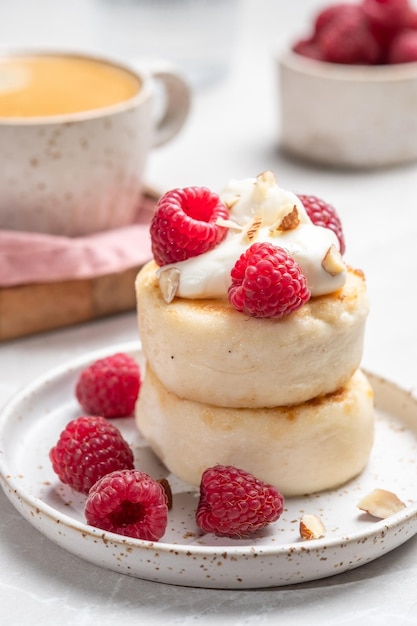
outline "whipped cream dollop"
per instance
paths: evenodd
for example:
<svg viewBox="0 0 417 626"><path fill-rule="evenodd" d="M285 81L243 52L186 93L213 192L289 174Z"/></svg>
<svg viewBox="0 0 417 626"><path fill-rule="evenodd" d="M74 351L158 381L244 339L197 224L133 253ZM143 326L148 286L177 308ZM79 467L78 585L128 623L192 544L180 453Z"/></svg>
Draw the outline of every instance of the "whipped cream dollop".
<svg viewBox="0 0 417 626"><path fill-rule="evenodd" d="M238 258L255 242L269 242L286 250L301 267L312 296L317 296L332 293L343 287L346 279L346 268L341 256L338 238L332 230L313 224L299 198L293 193L278 186L272 172L265 172L258 177L241 180L231 180L219 196L228 207L230 215L229 220L223 224L228 227L228 232L224 240L214 248L207 252L180 262L166 265L158 270L161 287L163 282L171 285L171 293L179 297L191 299L208 298L226 298L231 281L231 271Z"/></svg>

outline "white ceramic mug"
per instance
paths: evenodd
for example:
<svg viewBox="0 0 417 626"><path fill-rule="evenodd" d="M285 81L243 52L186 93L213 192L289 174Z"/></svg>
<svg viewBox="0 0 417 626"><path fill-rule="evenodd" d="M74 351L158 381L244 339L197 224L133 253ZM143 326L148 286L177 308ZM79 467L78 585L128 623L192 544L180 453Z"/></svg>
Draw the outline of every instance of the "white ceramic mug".
<svg viewBox="0 0 417 626"><path fill-rule="evenodd" d="M0 228L75 237L124 226L134 222L143 186L143 177L147 158L152 148L166 143L178 133L187 118L190 105L190 87L173 66L158 63L139 70L105 58L90 55L61 52L22 51L0 55ZM164 91L157 116L156 94Z"/></svg>

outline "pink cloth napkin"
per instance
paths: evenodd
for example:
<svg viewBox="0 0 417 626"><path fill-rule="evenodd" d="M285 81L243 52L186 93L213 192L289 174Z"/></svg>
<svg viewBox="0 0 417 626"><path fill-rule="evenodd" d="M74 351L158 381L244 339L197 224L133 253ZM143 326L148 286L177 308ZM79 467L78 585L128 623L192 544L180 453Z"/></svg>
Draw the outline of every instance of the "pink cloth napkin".
<svg viewBox="0 0 417 626"><path fill-rule="evenodd" d="M8 287L26 284L41 283L65 280L93 278L102 275L115 273L144 264L152 257L149 230L149 225L155 206L156 199L145 196L138 212L138 218L134 224L117 229L79 238L71 238L34 233L0 230L0 287Z"/></svg>

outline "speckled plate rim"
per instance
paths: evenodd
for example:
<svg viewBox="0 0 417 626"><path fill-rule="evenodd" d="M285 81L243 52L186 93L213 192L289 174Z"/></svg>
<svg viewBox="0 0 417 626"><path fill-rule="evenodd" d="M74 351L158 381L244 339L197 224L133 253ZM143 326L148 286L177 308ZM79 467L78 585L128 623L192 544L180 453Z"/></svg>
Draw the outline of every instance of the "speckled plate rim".
<svg viewBox="0 0 417 626"><path fill-rule="evenodd" d="M0 412L0 481L5 494L21 515L43 534L68 551L97 565L132 576L176 585L212 588L258 588L295 584L334 575L367 563L398 547L417 533L417 501L409 503L403 510L385 520L370 520L362 530L306 542L294 541L278 545L267 545L220 540L216 545L202 545L144 541L105 532L87 525L57 510L40 499L29 494L21 485L18 476L11 473L8 466L5 445L6 430L19 413L27 398L36 395L39 390L69 376L72 378L91 361L119 351L137 354L142 350L140 342L132 342L92 352L54 369L38 378L15 394ZM391 382L366 371L376 391L376 404L407 416L417 435L417 397ZM171 567L171 562L180 559L195 563L186 575L183 568ZM140 557L126 563L116 555L127 552ZM354 558L340 560L340 553L351 552L353 547ZM251 576L240 575L243 561L245 571L250 563ZM266 566L274 570L265 575L261 572ZM228 567L213 567L219 560ZM323 562L320 567L311 567L311 562ZM288 566L289 561L297 561L295 569ZM83 546L76 545L80 535L83 539ZM332 558L323 558L323 550ZM364 547L357 552L356 546ZM221 570L221 575L217 575L216 570ZM257 562L261 568L254 567Z"/></svg>

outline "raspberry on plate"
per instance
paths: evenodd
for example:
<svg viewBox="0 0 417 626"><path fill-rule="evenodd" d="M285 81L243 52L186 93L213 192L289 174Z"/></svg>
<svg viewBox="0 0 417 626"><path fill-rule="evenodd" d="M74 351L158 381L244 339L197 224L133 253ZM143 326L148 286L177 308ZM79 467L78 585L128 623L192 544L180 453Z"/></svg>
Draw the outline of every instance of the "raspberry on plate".
<svg viewBox="0 0 417 626"><path fill-rule="evenodd" d="M54 471L62 482L79 492L87 494L92 485L103 476L112 471L133 468L133 452L118 429L103 417L97 416L81 416L69 422L62 432L56 444L50 451L49 455Z"/></svg>
<svg viewBox="0 0 417 626"><path fill-rule="evenodd" d="M127 417L133 414L141 383L139 366L133 357L123 353L119 353L103 358L96 361L82 371L77 382L75 391L76 397L84 412L91 415L97 415L109 418Z"/></svg>
<svg viewBox="0 0 417 626"><path fill-rule="evenodd" d="M311 195L296 194L301 201L310 219L315 225L324 227L333 230L338 239L340 252L343 255L345 251L345 243L343 230L341 221L334 207L318 197Z"/></svg>
<svg viewBox="0 0 417 626"><path fill-rule="evenodd" d="M138 470L125 470L123 471L115 471L103 477L92 487L88 495L85 507L85 516L87 523L103 530L143 540L158 541L164 534L167 526L168 512L167 497L163 486L158 482L145 473Z"/></svg>
<svg viewBox="0 0 417 626"><path fill-rule="evenodd" d="M170 190L162 196L157 205L150 227L152 250L155 262L160 266L184 260L188 258L202 254L213 248L222 241L228 230L215 222L220 218L229 219L229 211L218 195L203 187L188 187L188 188Z"/></svg>
<svg viewBox="0 0 417 626"><path fill-rule="evenodd" d="M251 474L241 469L231 466L218 465L205 470L202 476L200 487L200 498L196 514L196 522L200 529L208 533L213 533L219 536L238 537L246 537L275 521L281 516L284 506L284 499L282 495L275 487L260 480Z"/></svg>
<svg viewBox="0 0 417 626"><path fill-rule="evenodd" d="M251 316L260 318L273 317L279 318L296 310L309 300L311 294L304 275L299 265L284 249L269 243L258 243L253 244L239 257L231 271L232 282L228 290L229 302L239 311Z"/></svg>

